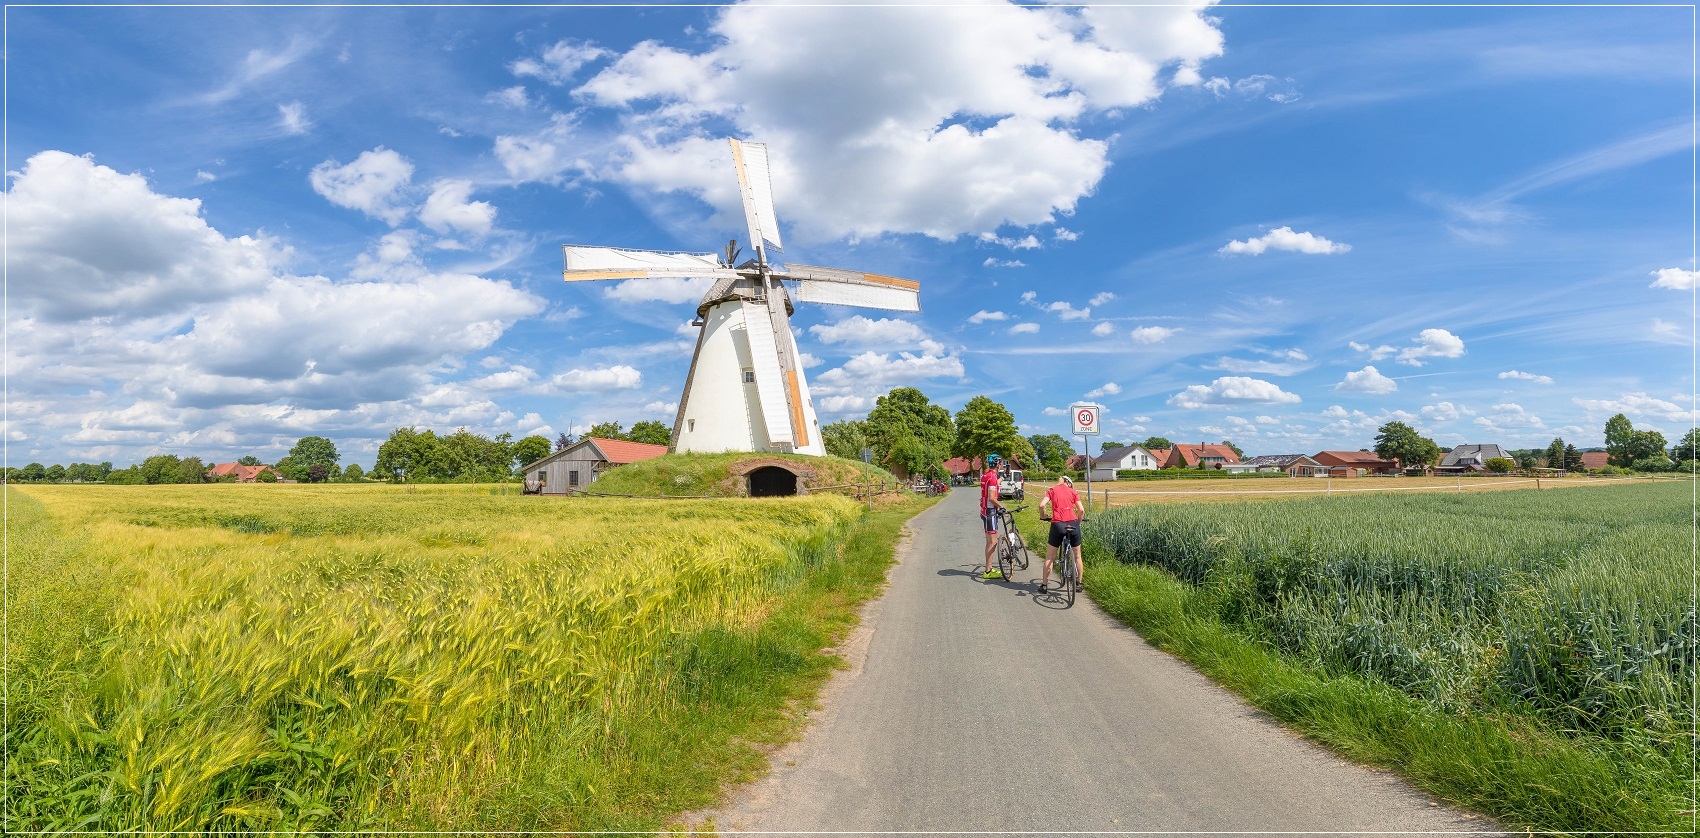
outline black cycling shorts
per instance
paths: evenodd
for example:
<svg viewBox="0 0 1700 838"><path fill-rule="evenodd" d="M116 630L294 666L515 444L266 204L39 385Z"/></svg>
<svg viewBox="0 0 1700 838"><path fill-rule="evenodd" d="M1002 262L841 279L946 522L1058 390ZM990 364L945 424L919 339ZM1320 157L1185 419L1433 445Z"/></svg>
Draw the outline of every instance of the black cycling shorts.
<svg viewBox="0 0 1700 838"><path fill-rule="evenodd" d="M1071 547L1078 547L1081 543L1080 521L1059 522L1053 521L1050 527L1048 543L1050 547L1061 547L1065 542Z"/></svg>

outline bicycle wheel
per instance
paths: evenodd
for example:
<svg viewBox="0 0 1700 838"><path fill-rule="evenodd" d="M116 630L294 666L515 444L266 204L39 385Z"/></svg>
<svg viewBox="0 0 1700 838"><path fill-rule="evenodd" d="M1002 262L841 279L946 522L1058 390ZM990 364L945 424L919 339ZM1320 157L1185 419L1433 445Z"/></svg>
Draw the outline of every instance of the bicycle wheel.
<svg viewBox="0 0 1700 838"><path fill-rule="evenodd" d="M1065 546L1063 552L1062 594L1066 607L1072 607L1075 601L1078 575L1072 550Z"/></svg>
<svg viewBox="0 0 1700 838"><path fill-rule="evenodd" d="M1010 550L1007 544L1003 544L999 546L998 555L998 568L1004 580L1012 580L1014 568Z"/></svg>

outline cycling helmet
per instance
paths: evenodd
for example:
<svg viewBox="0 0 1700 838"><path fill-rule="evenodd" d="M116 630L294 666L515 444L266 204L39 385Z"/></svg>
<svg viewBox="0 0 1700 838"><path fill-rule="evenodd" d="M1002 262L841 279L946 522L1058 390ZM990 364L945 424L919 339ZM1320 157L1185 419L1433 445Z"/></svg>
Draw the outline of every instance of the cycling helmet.
<svg viewBox="0 0 1700 838"><path fill-rule="evenodd" d="M1073 488L1074 484L1071 478L1065 475L1060 477L1060 482L1068 487Z"/></svg>
<svg viewBox="0 0 1700 838"><path fill-rule="evenodd" d="M986 463L990 466L995 466L1001 461L1001 457L995 453L987 456Z"/></svg>

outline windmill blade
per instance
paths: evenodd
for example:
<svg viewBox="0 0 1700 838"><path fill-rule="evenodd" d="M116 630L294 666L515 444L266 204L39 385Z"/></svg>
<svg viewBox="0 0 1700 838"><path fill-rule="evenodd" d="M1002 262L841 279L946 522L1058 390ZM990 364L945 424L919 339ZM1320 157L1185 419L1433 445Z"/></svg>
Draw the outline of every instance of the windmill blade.
<svg viewBox="0 0 1700 838"><path fill-rule="evenodd" d="M750 235L750 244L764 245L773 250L783 250L772 197L770 168L765 144L741 142L733 137L730 142Z"/></svg>
<svg viewBox="0 0 1700 838"><path fill-rule="evenodd" d="M911 312L920 312L918 295L919 283L909 280L869 273L816 266L788 265L784 274L774 274L778 278L796 282L796 290L793 296L797 301Z"/></svg>
<svg viewBox="0 0 1700 838"><path fill-rule="evenodd" d="M793 444L787 397L780 368L778 350L771 312L766 301L746 301L744 307L746 331L763 419L770 443Z"/></svg>
<svg viewBox="0 0 1700 838"><path fill-rule="evenodd" d="M564 280L569 281L662 277L710 277L737 276L736 272L722 265L716 253L663 252L594 246L564 245L563 249L565 260Z"/></svg>

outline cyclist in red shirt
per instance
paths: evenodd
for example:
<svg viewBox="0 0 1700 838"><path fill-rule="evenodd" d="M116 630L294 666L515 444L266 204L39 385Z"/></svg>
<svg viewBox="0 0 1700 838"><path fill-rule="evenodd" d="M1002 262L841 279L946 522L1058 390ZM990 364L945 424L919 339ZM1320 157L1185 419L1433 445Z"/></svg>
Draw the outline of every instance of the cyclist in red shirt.
<svg viewBox="0 0 1700 838"><path fill-rule="evenodd" d="M1069 477L1064 476L1057 484L1049 489L1041 502L1041 517L1045 517L1048 512L1051 522L1047 550L1047 559L1042 570L1042 576L1038 591L1042 594L1048 592L1048 581L1053 563L1057 557L1059 548L1064 546L1073 551L1078 584L1083 586L1083 565L1080 554L1081 535L1080 522L1084 507Z"/></svg>
<svg viewBox="0 0 1700 838"><path fill-rule="evenodd" d="M985 470L980 480L980 514L986 538L984 579L994 579L1003 578L1000 570L993 568L993 560L999 545L998 523L999 517L996 510L1001 509L1002 505L999 499L999 481L997 469L1000 458L996 455L991 455L986 458Z"/></svg>

